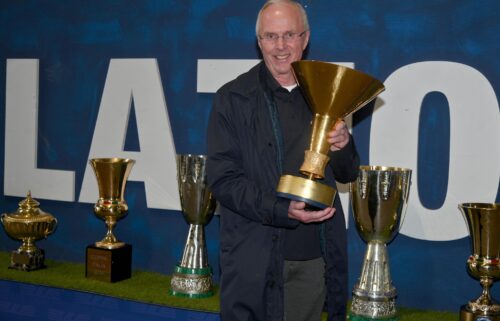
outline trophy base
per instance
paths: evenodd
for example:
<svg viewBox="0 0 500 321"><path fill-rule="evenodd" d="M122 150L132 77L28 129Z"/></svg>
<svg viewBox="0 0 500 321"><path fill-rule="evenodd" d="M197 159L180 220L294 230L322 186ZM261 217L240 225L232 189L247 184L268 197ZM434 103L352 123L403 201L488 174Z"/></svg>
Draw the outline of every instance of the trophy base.
<svg viewBox="0 0 500 321"><path fill-rule="evenodd" d="M282 175L277 188L277 195L281 197L297 201L305 202L307 204L316 208L322 209L333 206L336 190L329 186L310 179L289 175Z"/></svg>
<svg viewBox="0 0 500 321"><path fill-rule="evenodd" d="M481 311L471 312L467 305L462 305L460 311L460 316L459 320L462 321L500 321L500 313L488 314L483 314L485 313Z"/></svg>
<svg viewBox="0 0 500 321"><path fill-rule="evenodd" d="M91 279L112 283L124 280L131 277L132 247L129 243L117 249L108 249L97 247L94 245L87 246L86 250L86 254L85 277Z"/></svg>
<svg viewBox="0 0 500 321"><path fill-rule="evenodd" d="M112 242L100 241L94 243L95 247L100 248L107 249L111 250L120 248L126 245L126 243L118 241L116 242Z"/></svg>
<svg viewBox="0 0 500 321"><path fill-rule="evenodd" d="M8 269L22 270L20 271L28 271L26 272L42 269L47 267L44 264L44 259L45 257L43 249L38 249L32 253L21 251L11 251L11 262Z"/></svg>
<svg viewBox="0 0 500 321"><path fill-rule="evenodd" d="M401 319L397 316L385 318L372 318L364 316L354 315L356 314L349 313L347 317L347 320L352 321L370 321L374 320L393 321L398 321Z"/></svg>
<svg viewBox="0 0 500 321"><path fill-rule="evenodd" d="M350 318L349 320L397 320L399 319L397 315L395 297L392 297L375 299L368 297L360 297L354 294L353 295L351 306L349 314Z"/></svg>
<svg viewBox="0 0 500 321"><path fill-rule="evenodd" d="M171 281L171 287L169 293L174 296L180 297L199 298L205 298L213 296L212 275L212 271L211 267L199 268L188 268L177 265L175 268Z"/></svg>

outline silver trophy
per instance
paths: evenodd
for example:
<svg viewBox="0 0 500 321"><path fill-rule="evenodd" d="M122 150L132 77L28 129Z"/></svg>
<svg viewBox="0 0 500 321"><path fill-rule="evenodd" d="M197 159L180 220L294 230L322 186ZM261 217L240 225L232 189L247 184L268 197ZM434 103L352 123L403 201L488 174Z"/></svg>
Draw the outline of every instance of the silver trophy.
<svg viewBox="0 0 500 321"><path fill-rule="evenodd" d="M351 309L349 314L350 320L370 320L374 319L397 320L396 301L396 290L391 281L387 248L386 244L392 240L399 230L407 205L411 181L411 170L402 168L375 166L360 166L358 180L350 184L351 203L356 227L361 238L368 244L364 259L361 275L358 282L354 288Z"/></svg>
<svg viewBox="0 0 500 321"><path fill-rule="evenodd" d="M214 213L216 202L208 188L207 184L206 169L206 156L202 155L188 155L177 155L178 185L180 196L181 206L184 218L189 225L189 230L181 262L175 266L174 272L171 281L171 286L170 293L176 296L195 298L200 298L213 296L212 270L208 263L208 257L205 242L204 225L208 224Z"/></svg>

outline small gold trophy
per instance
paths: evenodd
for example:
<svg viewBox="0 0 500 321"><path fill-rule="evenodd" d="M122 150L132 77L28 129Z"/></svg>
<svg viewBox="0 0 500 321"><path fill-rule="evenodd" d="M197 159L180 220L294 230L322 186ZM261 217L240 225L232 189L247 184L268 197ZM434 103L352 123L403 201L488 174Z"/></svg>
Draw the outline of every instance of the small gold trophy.
<svg viewBox="0 0 500 321"><path fill-rule="evenodd" d="M205 244L204 225L208 224L213 216L216 203L208 187L205 168L206 164L206 156L202 155L177 155L178 177L178 184L183 215L186 221L189 225L189 230L181 262L176 266L171 281L171 286L170 293L176 296L194 298L201 298L208 297L213 295L212 276L212 270L208 263L207 250Z"/></svg>
<svg viewBox="0 0 500 321"><path fill-rule="evenodd" d="M500 321L500 304L491 297L490 289L494 282L500 278L500 203L464 203L458 205L465 218L471 238L472 250L473 254L468 258L467 262L468 270L473 277L479 280L483 289L482 293L478 299L471 301L461 307L460 312L460 321Z"/></svg>
<svg viewBox="0 0 500 321"><path fill-rule="evenodd" d="M336 193L332 187L320 183L314 180L324 178L324 171L329 159L330 146L327 140L327 133L331 131L336 122L346 117L367 104L385 89L382 83L376 79L359 71L338 65L319 61L310 61L305 60L292 63L293 72L297 82L302 91L309 106L314 114L311 142L309 150L305 150L305 156L300 171L305 177L286 175L281 176L277 189L277 194L282 197L305 202L313 207L324 208L332 206Z"/></svg>
<svg viewBox="0 0 500 321"><path fill-rule="evenodd" d="M89 278L109 282L117 282L131 277L132 246L118 240L112 232L118 220L122 219L128 212L128 206L124 199L124 195L127 179L133 166L136 161L130 159L114 158L96 158L89 161L94 171L97 180L99 192L99 198L94 207L94 214L105 221L107 228L107 232L104 238L94 244L87 246L86 253L86 277Z"/></svg>
<svg viewBox="0 0 500 321"><path fill-rule="evenodd" d="M377 166L361 166L357 181L350 184L352 209L356 227L359 234L367 244L361 275L358 282L354 288L349 320L353 321L376 320L393 321L398 319L396 307L396 290L392 283L390 275L389 262L386 244L394 238L399 230L408 201L411 181L411 170L402 168Z"/></svg>
<svg viewBox="0 0 500 321"><path fill-rule="evenodd" d="M29 271L45 268L44 261L45 255L44 250L39 248L35 245L35 241L45 238L55 230L57 223L57 219L50 214L42 211L39 207L39 202L32 198L29 191L26 198L19 203L19 207L15 213L1 215L1 221L7 234L14 239L22 241L22 245L15 251L11 252L11 261L9 268L18 270Z"/></svg>

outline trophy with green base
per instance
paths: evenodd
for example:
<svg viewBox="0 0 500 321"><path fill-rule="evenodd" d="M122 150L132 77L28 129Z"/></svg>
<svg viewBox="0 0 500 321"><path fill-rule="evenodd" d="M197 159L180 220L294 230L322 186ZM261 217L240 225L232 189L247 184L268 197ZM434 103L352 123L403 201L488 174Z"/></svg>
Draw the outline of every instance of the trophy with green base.
<svg viewBox="0 0 500 321"><path fill-rule="evenodd" d="M398 320L396 305L396 289L393 285L390 274L387 245L398 233L408 201L411 181L411 170L402 168L378 166L361 166L357 181L350 184L351 192L351 201L355 223L358 233L367 244L361 275L358 282L354 288L349 320L354 321L378 320L391 321Z"/></svg>
<svg viewBox="0 0 500 321"><path fill-rule="evenodd" d="M205 169L206 161L206 156L202 155L188 155L177 155L178 179L178 184L180 195L181 206L184 218L189 225L189 230L183 254L182 259L175 267L171 282L170 294L177 296L195 298L201 298L213 296L212 270L208 263L208 257L205 242L204 225L208 224L213 215L216 202L208 188Z"/></svg>

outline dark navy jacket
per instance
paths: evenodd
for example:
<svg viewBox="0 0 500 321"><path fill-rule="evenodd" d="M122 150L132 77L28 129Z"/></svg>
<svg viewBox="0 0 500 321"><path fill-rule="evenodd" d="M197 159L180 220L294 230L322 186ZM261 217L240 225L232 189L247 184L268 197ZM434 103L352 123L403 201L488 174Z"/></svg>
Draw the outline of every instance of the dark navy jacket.
<svg viewBox="0 0 500 321"><path fill-rule="evenodd" d="M221 321L281 321L283 317L283 239L285 228L295 228L299 222L288 217L289 200L276 197L276 189L279 179L275 141L271 120L263 91L259 83L259 70L266 66L262 62L249 71L223 86L216 93L208 127L208 152L207 171L209 184L212 192L220 204ZM327 304L330 320L345 320L346 304L348 299L347 278L347 252L345 222L341 205L337 195L335 202L336 215L322 224L323 252L326 264ZM341 150L330 154L330 162L325 171L325 183L335 187L335 180L344 183L357 179L359 160L352 137L349 144Z"/></svg>

